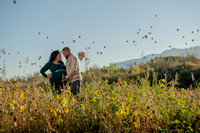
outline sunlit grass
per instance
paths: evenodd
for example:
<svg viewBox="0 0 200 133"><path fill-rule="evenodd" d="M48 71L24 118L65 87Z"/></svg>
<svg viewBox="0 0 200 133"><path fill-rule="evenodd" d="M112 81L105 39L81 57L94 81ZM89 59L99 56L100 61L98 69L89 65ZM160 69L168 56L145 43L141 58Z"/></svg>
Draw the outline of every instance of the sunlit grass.
<svg viewBox="0 0 200 133"><path fill-rule="evenodd" d="M74 97L70 92L70 87L63 88L61 95L56 94L47 86L43 88L39 86L38 87L33 83L24 88L20 88L24 82L20 82L13 84L1 85L0 96L0 132L51 132L55 131L62 132L66 131L91 132L93 131L100 132L157 132L161 131L170 132L175 131L186 132L200 131L200 121L199 123L200 115L200 89L198 88L195 90L177 88L173 86L168 86L166 79L162 79L157 83L156 81L151 87L147 77L139 79L136 81L132 80L128 81L119 78L117 83L108 84L108 80L102 80L87 82L82 86L81 93L78 98ZM84 100L80 100L82 97Z"/></svg>

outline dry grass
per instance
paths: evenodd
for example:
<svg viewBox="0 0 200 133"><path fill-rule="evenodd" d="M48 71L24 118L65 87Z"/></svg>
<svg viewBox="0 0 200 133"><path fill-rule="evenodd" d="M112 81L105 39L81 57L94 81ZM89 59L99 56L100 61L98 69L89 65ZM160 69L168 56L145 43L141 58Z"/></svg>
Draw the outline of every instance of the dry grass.
<svg viewBox="0 0 200 133"><path fill-rule="evenodd" d="M148 77L139 79L139 83L132 80L126 81L119 78L117 83L108 84L108 80L102 81L101 79L84 83L78 99L71 95L69 86L63 89L61 95L54 94L51 89L47 80L44 88L36 86L38 82L31 82L24 88L24 82L20 81L13 84L11 82L5 83L1 82L0 97L0 132L163 132L200 132L200 114L200 88L193 90L178 89L173 86L167 86L167 82L164 78L157 83L154 76L155 83L151 86L149 84ZM83 101L79 100L84 97Z"/></svg>

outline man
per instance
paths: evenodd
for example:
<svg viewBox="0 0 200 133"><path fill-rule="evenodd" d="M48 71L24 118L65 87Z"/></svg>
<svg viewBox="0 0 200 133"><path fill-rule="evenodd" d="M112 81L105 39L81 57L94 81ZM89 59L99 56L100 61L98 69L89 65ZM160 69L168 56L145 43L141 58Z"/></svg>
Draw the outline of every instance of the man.
<svg viewBox="0 0 200 133"><path fill-rule="evenodd" d="M74 95L78 95L76 94L80 93L80 89L82 78L82 76L80 72L80 66L78 58L74 56L71 52L71 51L69 47L65 47L65 49L64 47L62 51L64 58L65 56L67 60L66 65L66 70L67 74L62 81L63 82L68 81L66 80L70 81L71 85L71 93Z"/></svg>

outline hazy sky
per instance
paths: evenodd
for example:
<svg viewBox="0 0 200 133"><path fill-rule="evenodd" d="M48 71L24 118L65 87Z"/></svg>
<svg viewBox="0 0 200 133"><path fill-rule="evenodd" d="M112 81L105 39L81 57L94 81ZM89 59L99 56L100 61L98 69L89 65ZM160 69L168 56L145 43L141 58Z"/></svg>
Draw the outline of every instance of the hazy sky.
<svg viewBox="0 0 200 133"><path fill-rule="evenodd" d="M25 70L26 74L36 72L40 70L39 65L43 66L47 62L51 52L51 49L57 49L62 50L63 47L67 46L71 48L73 54L77 56L78 51L86 51L84 47L90 47L89 54L91 61L90 66L96 64L100 67L116 62L128 60L128 59L139 58L143 50L145 55L156 53L160 53L165 50L169 49L169 44L174 48L187 48L192 46L196 46L200 44L200 32L196 32L200 27L200 0L17 0L15 5L12 0L0 0L0 50L5 49L6 54L0 53L0 68L3 68L4 59L7 71L7 78L16 75L24 75L23 70ZM30 59L24 69L24 62L27 57ZM82 70L84 70L84 60L80 62ZM143 39L144 35L148 35L148 39ZM103 55L98 55L97 52L103 52ZM38 56L42 56L41 60L38 60ZM37 64L31 67L31 63L35 63ZM19 61L21 64L22 68L19 68ZM135 40L137 47L133 42ZM181 29L177 32L177 28ZM147 34L151 31L151 35ZM195 42L191 42L193 38ZM74 39L76 42L72 43ZM63 57L64 63L66 61Z"/></svg>

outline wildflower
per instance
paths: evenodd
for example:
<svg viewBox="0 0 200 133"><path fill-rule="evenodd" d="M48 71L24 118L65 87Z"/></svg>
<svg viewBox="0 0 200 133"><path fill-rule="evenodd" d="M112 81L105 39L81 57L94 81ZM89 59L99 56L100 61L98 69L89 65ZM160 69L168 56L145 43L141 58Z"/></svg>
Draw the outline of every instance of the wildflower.
<svg viewBox="0 0 200 133"><path fill-rule="evenodd" d="M27 113L28 111L28 109L26 105L25 110Z"/></svg>
<svg viewBox="0 0 200 133"><path fill-rule="evenodd" d="M107 84L108 84L108 80L105 80L104 83Z"/></svg>
<svg viewBox="0 0 200 133"><path fill-rule="evenodd" d="M42 87L41 86L38 87L41 91Z"/></svg>
<svg viewBox="0 0 200 133"><path fill-rule="evenodd" d="M137 129L137 122L133 122L135 128L136 127Z"/></svg>
<svg viewBox="0 0 200 133"><path fill-rule="evenodd" d="M9 96L8 100L10 103L11 99L11 96Z"/></svg>
<svg viewBox="0 0 200 133"><path fill-rule="evenodd" d="M13 105L13 103L10 103L10 107L14 106Z"/></svg>
<svg viewBox="0 0 200 133"><path fill-rule="evenodd" d="M42 89L42 92L44 92L44 89Z"/></svg>
<svg viewBox="0 0 200 133"><path fill-rule="evenodd" d="M33 119L34 118L30 117L30 121L33 121Z"/></svg>
<svg viewBox="0 0 200 133"><path fill-rule="evenodd" d="M63 92L63 89L61 89L61 92Z"/></svg>
<svg viewBox="0 0 200 133"><path fill-rule="evenodd" d="M70 86L67 86L67 87L68 92L71 88Z"/></svg>
<svg viewBox="0 0 200 133"><path fill-rule="evenodd" d="M23 92L21 90L21 98L23 98Z"/></svg>
<svg viewBox="0 0 200 133"><path fill-rule="evenodd" d="M15 103L15 107L19 108L19 104L17 103Z"/></svg>
<svg viewBox="0 0 200 133"><path fill-rule="evenodd" d="M127 86L127 82L125 80L124 82L125 86Z"/></svg>
<svg viewBox="0 0 200 133"><path fill-rule="evenodd" d="M164 79L161 80L164 84L166 80Z"/></svg>
<svg viewBox="0 0 200 133"><path fill-rule="evenodd" d="M125 115L126 113L122 108L121 110L121 114Z"/></svg>
<svg viewBox="0 0 200 133"><path fill-rule="evenodd" d="M17 122L14 122L14 126L17 127Z"/></svg>
<svg viewBox="0 0 200 133"><path fill-rule="evenodd" d="M118 116L120 116L119 112L117 111L115 114Z"/></svg>
<svg viewBox="0 0 200 133"><path fill-rule="evenodd" d="M69 110L68 108L65 108L64 111L66 114L70 111Z"/></svg>
<svg viewBox="0 0 200 133"><path fill-rule="evenodd" d="M26 88L27 90L31 88L30 87L28 84Z"/></svg>
<svg viewBox="0 0 200 133"><path fill-rule="evenodd" d="M16 95L15 91L13 95L15 96Z"/></svg>
<svg viewBox="0 0 200 133"><path fill-rule="evenodd" d="M18 87L18 84L16 83L13 84L15 85L13 86Z"/></svg>
<svg viewBox="0 0 200 133"><path fill-rule="evenodd" d="M72 99L72 103L76 102L75 101L73 97Z"/></svg>
<svg viewBox="0 0 200 133"><path fill-rule="evenodd" d="M152 129L152 126L151 125L147 125L146 124L145 129L150 130Z"/></svg>
<svg viewBox="0 0 200 133"><path fill-rule="evenodd" d="M175 123L179 124L177 123L179 123L181 122L177 119L176 118Z"/></svg>
<svg viewBox="0 0 200 133"><path fill-rule="evenodd" d="M59 99L59 95L57 95L56 99L58 100Z"/></svg>
<svg viewBox="0 0 200 133"><path fill-rule="evenodd" d="M62 103L65 104L67 103L67 99L65 98L63 98Z"/></svg>
<svg viewBox="0 0 200 133"><path fill-rule="evenodd" d="M160 85L161 88L165 86L164 85L163 83L161 84Z"/></svg>
<svg viewBox="0 0 200 133"><path fill-rule="evenodd" d="M97 120L97 117L95 113L94 115L94 119Z"/></svg>
<svg viewBox="0 0 200 133"><path fill-rule="evenodd" d="M53 112L55 116L57 115L56 111L54 110Z"/></svg>
<svg viewBox="0 0 200 133"><path fill-rule="evenodd" d="M96 102L96 98L97 97L93 98L93 101Z"/></svg>
<svg viewBox="0 0 200 133"><path fill-rule="evenodd" d="M139 115L138 114L137 110L135 113L134 111L135 116Z"/></svg>
<svg viewBox="0 0 200 133"><path fill-rule="evenodd" d="M181 87L181 91L186 92L186 89L182 88Z"/></svg>
<svg viewBox="0 0 200 133"><path fill-rule="evenodd" d="M96 91L95 90L94 95L98 96L98 91Z"/></svg>
<svg viewBox="0 0 200 133"><path fill-rule="evenodd" d="M20 110L23 110L24 108L24 106L22 106L21 105Z"/></svg>

